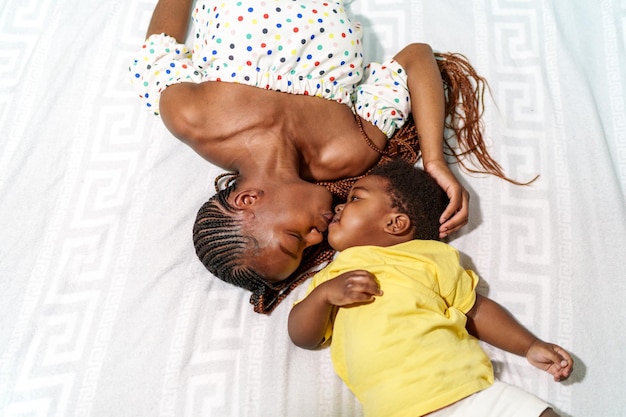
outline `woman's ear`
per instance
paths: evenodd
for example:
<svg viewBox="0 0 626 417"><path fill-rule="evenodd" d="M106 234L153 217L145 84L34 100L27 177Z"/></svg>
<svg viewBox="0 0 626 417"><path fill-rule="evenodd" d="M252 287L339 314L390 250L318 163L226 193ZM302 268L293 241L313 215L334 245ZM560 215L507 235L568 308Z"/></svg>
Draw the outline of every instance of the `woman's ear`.
<svg viewBox="0 0 626 417"><path fill-rule="evenodd" d="M391 213L388 218L384 229L386 233L397 236L403 236L412 231L413 227L411 223L410 219L406 214L402 213Z"/></svg>
<svg viewBox="0 0 626 417"><path fill-rule="evenodd" d="M249 188L236 191L231 204L235 207L239 209L245 209L250 207L257 203L263 196L264 194L263 190L258 189L254 188Z"/></svg>

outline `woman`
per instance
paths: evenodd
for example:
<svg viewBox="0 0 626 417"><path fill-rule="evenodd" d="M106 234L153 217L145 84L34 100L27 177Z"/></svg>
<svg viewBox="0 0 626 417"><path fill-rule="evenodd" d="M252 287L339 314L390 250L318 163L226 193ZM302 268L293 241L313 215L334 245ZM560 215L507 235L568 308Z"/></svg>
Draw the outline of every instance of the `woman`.
<svg viewBox="0 0 626 417"><path fill-rule="evenodd" d="M200 210L193 233L198 255L210 272L226 281L251 290L256 312L269 312L302 278L300 265L306 250L320 244L332 215L332 193L317 184L363 175L383 157L393 157L398 152L386 142L412 115L417 129L424 168L446 192L451 202L441 217L440 236L445 237L467 223L469 195L450 171L444 158L443 143L445 97L439 66L429 45L411 44L386 63L363 67L359 26L350 21L341 3L318 0L277 0L270 2L200 0L192 10L192 0L159 0L147 31L147 40L130 69L137 88L146 106L160 116L171 133L213 164L237 173L236 180L206 203ZM474 136L480 120L476 117L465 123L469 139L459 138L479 159L484 170L503 176L501 171L484 150L481 135ZM192 52L183 44L188 28L190 11L195 27ZM461 81L471 82L465 75Z"/></svg>

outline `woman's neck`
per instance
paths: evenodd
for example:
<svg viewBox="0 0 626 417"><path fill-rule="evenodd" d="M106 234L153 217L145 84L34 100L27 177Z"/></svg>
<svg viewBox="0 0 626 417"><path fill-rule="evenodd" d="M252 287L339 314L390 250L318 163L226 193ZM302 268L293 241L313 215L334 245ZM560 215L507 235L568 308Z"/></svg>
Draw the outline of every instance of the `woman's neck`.
<svg viewBox="0 0 626 417"><path fill-rule="evenodd" d="M253 175L255 171L279 173L283 175L297 175L308 181L332 180L363 174L381 157L367 145L360 132L351 109L346 105L316 97L299 96L229 83L207 83L199 85L202 100L195 107L197 124L194 139L187 142L194 150L210 162L225 169ZM382 133L372 125L365 123L370 138L379 146L384 146L386 139ZM222 116L226 108L230 112L227 120Z"/></svg>
<svg viewBox="0 0 626 417"><path fill-rule="evenodd" d="M245 140L241 142L239 150L233 161L233 164L242 177L250 177L281 178L286 180L300 178L300 163L301 159L300 152L290 138L269 130L260 130L253 133Z"/></svg>

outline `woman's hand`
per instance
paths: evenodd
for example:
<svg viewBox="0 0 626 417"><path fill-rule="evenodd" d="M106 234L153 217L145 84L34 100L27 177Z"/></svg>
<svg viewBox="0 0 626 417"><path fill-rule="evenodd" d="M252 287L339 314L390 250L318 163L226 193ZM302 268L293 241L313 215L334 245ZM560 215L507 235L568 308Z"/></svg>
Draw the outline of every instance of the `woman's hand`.
<svg viewBox="0 0 626 417"><path fill-rule="evenodd" d="M431 175L446 193L450 201L446 209L442 214L440 218L441 225L439 231L439 237L444 238L456 231L468 223L469 209L469 194L465 188L460 184L454 175L450 170L445 160L437 160L424 163L424 170Z"/></svg>
<svg viewBox="0 0 626 417"><path fill-rule="evenodd" d="M443 148L443 139L445 115L445 97L441 75L439 68L431 47L425 44L411 44L398 53L394 58L406 71L413 118L420 138L420 149L425 171L429 173L444 190L451 201L440 219L441 226L439 230L441 239L468 223L469 201L469 194L457 180L449 169L444 157Z"/></svg>

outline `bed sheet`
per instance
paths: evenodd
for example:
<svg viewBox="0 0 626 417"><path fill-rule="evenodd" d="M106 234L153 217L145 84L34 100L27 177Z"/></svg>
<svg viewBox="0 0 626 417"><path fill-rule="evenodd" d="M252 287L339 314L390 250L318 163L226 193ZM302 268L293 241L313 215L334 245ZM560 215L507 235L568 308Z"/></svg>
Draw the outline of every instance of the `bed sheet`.
<svg viewBox="0 0 626 417"><path fill-rule="evenodd" d="M290 345L285 326L289 305L305 291L302 285L270 317L253 313L246 293L211 277L196 259L190 237L194 212L211 193L213 179L219 172L170 135L157 118L145 112L127 83L128 62L142 41L155 0L3 0L0 11L0 416L236 416L362 416L361 407L333 373L328 350L304 351ZM485 345L500 379L519 385L549 402L564 416L626 416L626 360L625 311L626 279L621 262L626 258L626 2L622 0L468 0L356 0L349 5L352 16L364 24L366 60L386 59L410 42L428 42L435 50L462 52L491 83L485 121L492 151L510 175L521 180L541 176L531 187L514 186L497 179L457 173L472 194L470 224L450 242L462 252L463 261L483 277L481 290L513 312L519 320L539 336L568 348L576 358L575 374L565 383L554 383L547 374L530 367L524 360Z"/></svg>

